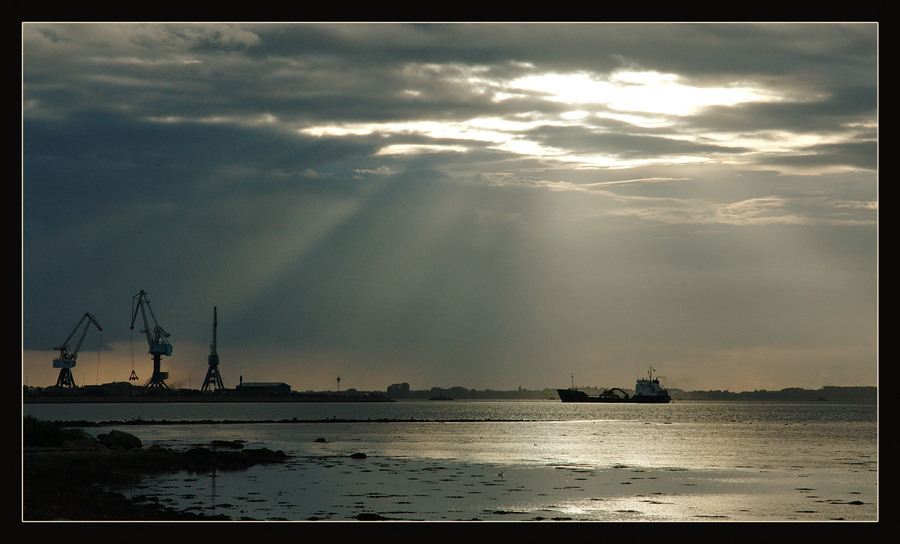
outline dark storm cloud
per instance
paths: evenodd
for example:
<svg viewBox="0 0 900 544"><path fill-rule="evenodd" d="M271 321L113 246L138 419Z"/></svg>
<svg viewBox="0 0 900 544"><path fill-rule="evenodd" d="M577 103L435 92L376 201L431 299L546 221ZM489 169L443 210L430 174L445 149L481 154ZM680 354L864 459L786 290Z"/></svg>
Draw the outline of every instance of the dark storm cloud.
<svg viewBox="0 0 900 544"><path fill-rule="evenodd" d="M876 25L406 24L23 24L23 350L49 350L86 310L101 317L106 345L127 341L131 296L144 288L179 345L206 345L211 307L218 305L224 345L255 350L282 373L296 372L296 360L331 369L313 354L353 353L379 389L435 361L433 380L455 377L467 387L506 375L531 376L535 387L608 358L633 377L634 365L661 356L686 373L710 369L723 349L745 356L760 347L813 359L836 343L868 377L873 347L861 339L872 326L877 80ZM759 93L736 103L667 113L632 111L591 90L575 104L523 83L522 77L580 74L594 83L609 83L618 70L656 71L689 90L751 88ZM803 320L805 315L830 316L825 325ZM268 348L292 354L278 364ZM829 364L853 366L829 354ZM390 358L392 374L377 367Z"/></svg>
<svg viewBox="0 0 900 544"><path fill-rule="evenodd" d="M774 166L785 166L799 168L818 166L823 167L833 166L840 167L850 167L862 169L872 169L876 168L877 145L875 141L867 142L839 144L828 144L800 149L801 153L765 159L762 164Z"/></svg>
<svg viewBox="0 0 900 544"><path fill-rule="evenodd" d="M848 124L856 122L860 119L874 118L877 110L876 96L872 87L852 86L853 87L830 88L821 95L805 96L797 96L797 102L783 103L752 103L737 107L712 107L703 115L691 121L693 126L704 129L745 131L758 130L823 131L841 131ZM875 136L870 130L866 135L871 139Z"/></svg>

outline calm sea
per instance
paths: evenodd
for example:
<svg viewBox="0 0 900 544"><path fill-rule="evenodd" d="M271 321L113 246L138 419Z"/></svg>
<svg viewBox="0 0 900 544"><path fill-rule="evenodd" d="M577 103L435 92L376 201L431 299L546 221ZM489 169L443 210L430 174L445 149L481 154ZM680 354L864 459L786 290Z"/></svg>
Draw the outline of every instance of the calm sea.
<svg viewBox="0 0 900 544"><path fill-rule="evenodd" d="M110 404L23 405L24 414L47 420L117 422L113 427L138 435L146 445L185 447L217 440L242 440L246 446L285 450L292 458L286 465L256 467L235 473L175 474L151 477L125 494L150 496L176 507L257 520L349 520L364 512L402 521L563 519L605 521L678 521L701 520L752 521L878 520L878 412L874 404L719 402L678 402L666 405L572 404L549 401L402 401L394 403ZM145 425L137 422L177 421L169 425ZM109 431L107 427L88 428L94 435ZM367 454L363 461L348 457L356 452Z"/></svg>

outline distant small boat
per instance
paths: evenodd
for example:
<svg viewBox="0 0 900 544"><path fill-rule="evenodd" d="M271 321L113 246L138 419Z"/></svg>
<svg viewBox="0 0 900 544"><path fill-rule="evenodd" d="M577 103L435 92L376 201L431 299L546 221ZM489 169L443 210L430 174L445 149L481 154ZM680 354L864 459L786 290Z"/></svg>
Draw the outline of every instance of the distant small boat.
<svg viewBox="0 0 900 544"><path fill-rule="evenodd" d="M565 403L669 403L671 399L667 391L660 383L658 378L654 379L651 372L655 369L650 368L647 378L639 378L636 382L634 395L630 396L624 391L618 388L608 389L596 396L591 396L582 391L577 390L574 386L568 389L557 389L561 401Z"/></svg>

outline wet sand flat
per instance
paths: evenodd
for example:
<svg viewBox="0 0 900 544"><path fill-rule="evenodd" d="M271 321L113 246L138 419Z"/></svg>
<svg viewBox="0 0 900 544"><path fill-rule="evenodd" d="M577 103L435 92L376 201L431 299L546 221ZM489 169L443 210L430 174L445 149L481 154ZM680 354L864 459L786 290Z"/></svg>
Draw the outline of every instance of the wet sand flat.
<svg viewBox="0 0 900 544"><path fill-rule="evenodd" d="M525 521L536 520L609 521L826 521L830 520L877 521L875 484L864 489L854 487L859 477L843 479L828 471L775 472L755 469L707 471L620 466L605 468L566 466L516 466L482 465L439 460L416 460L368 457L359 460L346 457L297 457L281 465L252 467L246 471L175 475L148 480L131 492L136 498L146 494L173 508L236 519L294 521L341 521L367 519L406 521Z"/></svg>

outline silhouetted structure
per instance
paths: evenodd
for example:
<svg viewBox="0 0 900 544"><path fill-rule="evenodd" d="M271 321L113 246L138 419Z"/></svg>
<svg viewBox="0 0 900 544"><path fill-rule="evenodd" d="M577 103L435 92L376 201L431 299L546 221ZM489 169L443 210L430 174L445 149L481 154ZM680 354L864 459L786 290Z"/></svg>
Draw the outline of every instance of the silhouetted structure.
<svg viewBox="0 0 900 544"><path fill-rule="evenodd" d="M281 382L241 382L236 389L240 394L249 395L290 395L291 389L289 385Z"/></svg>
<svg viewBox="0 0 900 544"><path fill-rule="evenodd" d="M225 388L219 370L219 357L217 353L217 310L214 306L213 333L213 340L211 346L211 352L208 358L208 370L200 391L215 390Z"/></svg>
<svg viewBox="0 0 900 544"><path fill-rule="evenodd" d="M147 384L148 389L167 389L165 382L169 373L160 371L160 361L162 355L171 356L173 347L166 338L171 335L159 325L150 306L150 302L145 291L141 291L133 297L133 303L131 329L133 329L138 310L140 310L145 328L139 332L145 333L153 361L153 373ZM151 330L146 314L148 310L153 321L153 326Z"/></svg>
<svg viewBox="0 0 900 544"><path fill-rule="evenodd" d="M86 312L62 345L52 348L60 351L60 357L53 361L53 368L60 368L60 372L57 383L57 387L64 387L75 388L75 382L71 370L76 364L77 356L91 322L102 332L102 328L94 316ZM69 346L70 341L82 324L84 324L84 328L74 349L70 351Z"/></svg>

